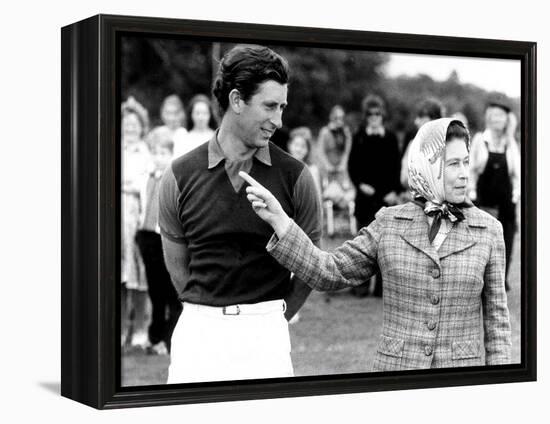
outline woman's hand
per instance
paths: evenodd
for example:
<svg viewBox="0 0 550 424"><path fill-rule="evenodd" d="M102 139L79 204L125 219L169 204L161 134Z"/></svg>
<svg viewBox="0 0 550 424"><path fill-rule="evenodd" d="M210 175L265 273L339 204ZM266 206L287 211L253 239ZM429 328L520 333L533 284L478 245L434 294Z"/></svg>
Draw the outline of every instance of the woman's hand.
<svg viewBox="0 0 550 424"><path fill-rule="evenodd" d="M248 199L252 205L253 209L259 217L271 225L279 238L280 238L284 235L290 224L290 219L274 195L248 174L242 171L240 171L238 175L251 185L246 188L247 199Z"/></svg>

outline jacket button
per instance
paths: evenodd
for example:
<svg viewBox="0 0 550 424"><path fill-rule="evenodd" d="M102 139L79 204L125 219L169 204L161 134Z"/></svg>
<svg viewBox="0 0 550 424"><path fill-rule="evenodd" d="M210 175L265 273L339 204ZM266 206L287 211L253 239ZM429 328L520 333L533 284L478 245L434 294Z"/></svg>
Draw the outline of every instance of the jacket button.
<svg viewBox="0 0 550 424"><path fill-rule="evenodd" d="M440 273L439 269L435 268L433 269L431 274L433 278L438 278L440 277Z"/></svg>
<svg viewBox="0 0 550 424"><path fill-rule="evenodd" d="M424 352L426 356L431 356L433 352L432 347L428 345L427 344L424 348Z"/></svg>
<svg viewBox="0 0 550 424"><path fill-rule="evenodd" d="M432 295L430 300L433 305L437 305L439 303L440 299L438 295Z"/></svg>
<svg viewBox="0 0 550 424"><path fill-rule="evenodd" d="M431 321L427 322L427 328L431 331L435 329L437 324L436 323L435 321Z"/></svg>

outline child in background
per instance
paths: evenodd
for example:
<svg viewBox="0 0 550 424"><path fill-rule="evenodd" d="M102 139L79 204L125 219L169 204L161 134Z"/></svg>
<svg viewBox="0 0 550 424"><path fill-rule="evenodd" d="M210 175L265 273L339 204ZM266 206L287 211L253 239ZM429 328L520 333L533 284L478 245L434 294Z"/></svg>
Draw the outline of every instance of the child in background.
<svg viewBox="0 0 550 424"><path fill-rule="evenodd" d="M148 332L148 343L144 346L149 354L167 355L170 350L170 344L172 333L182 310L182 306L165 265L163 255L158 219L159 190L161 178L165 169L172 163L174 144L170 138L161 138L152 149L152 154L154 169L143 184L140 196L141 206L140 228L136 235L136 240L143 258L148 282L148 291L152 308L152 317Z"/></svg>

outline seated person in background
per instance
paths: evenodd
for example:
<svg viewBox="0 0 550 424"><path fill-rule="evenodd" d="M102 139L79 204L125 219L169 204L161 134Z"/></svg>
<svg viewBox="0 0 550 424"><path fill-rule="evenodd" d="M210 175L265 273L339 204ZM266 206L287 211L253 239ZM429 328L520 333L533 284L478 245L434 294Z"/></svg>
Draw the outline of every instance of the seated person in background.
<svg viewBox="0 0 550 424"><path fill-rule="evenodd" d="M329 117L329 124L321 128L318 136L317 145L318 154L321 170L321 176L322 196L324 203L327 216L328 232L331 236L331 230L330 225L333 206L342 209L347 210L351 218L354 213L354 206L355 190L349 178L347 166L352 142L351 132L349 128L345 123L345 112L342 106L336 105L331 110ZM350 229L353 233L355 229Z"/></svg>

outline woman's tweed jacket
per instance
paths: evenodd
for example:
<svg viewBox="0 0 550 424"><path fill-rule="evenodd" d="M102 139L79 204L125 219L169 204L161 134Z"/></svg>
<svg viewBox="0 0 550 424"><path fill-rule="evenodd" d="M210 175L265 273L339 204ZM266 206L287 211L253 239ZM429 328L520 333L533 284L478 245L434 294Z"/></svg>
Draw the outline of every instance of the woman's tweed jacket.
<svg viewBox="0 0 550 424"><path fill-rule="evenodd" d="M384 281L383 306L384 313L382 329L373 366L373 371L381 371L505 364L510 362L511 336L506 293L504 287L504 245L501 224L488 214L474 207L464 209L465 220L455 224L438 251L428 242L428 221L421 207L413 203L380 209L374 222L361 230L358 236L331 253L317 249L294 222L280 240L274 235L267 247L272 256L315 290L332 290L361 284L369 278L379 267ZM482 343L481 310L483 314L484 343Z"/></svg>

